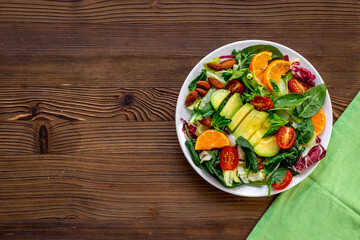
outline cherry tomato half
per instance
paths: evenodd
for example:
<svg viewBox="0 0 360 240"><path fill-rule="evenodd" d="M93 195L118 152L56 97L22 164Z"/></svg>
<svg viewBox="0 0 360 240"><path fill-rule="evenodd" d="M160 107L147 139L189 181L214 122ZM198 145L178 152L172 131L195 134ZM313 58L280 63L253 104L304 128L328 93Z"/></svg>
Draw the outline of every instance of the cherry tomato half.
<svg viewBox="0 0 360 240"><path fill-rule="evenodd" d="M223 170L233 170L237 167L239 160L238 151L233 147L224 147L222 151L220 157L220 165Z"/></svg>
<svg viewBox="0 0 360 240"><path fill-rule="evenodd" d="M266 97L256 96L252 101L251 99L250 104L254 106L255 109L259 111L262 111L267 112L265 111L273 108L273 103L270 98Z"/></svg>
<svg viewBox="0 0 360 240"><path fill-rule="evenodd" d="M285 127L280 128L280 129L277 133L277 143L281 149L288 149L292 147L294 143L296 138L296 134L294 129L293 128L284 126Z"/></svg>
<svg viewBox="0 0 360 240"><path fill-rule="evenodd" d="M281 183L276 183L271 185L277 190L281 190L285 188L289 185L292 180L292 176L293 177L291 172L289 171L288 170L285 174L285 175Z"/></svg>
<svg viewBox="0 0 360 240"><path fill-rule="evenodd" d="M239 93L241 95L243 93L244 89L244 87L242 83L241 83L237 80L232 80L228 82L225 88L226 90L230 90L231 91L230 95L233 95L235 93Z"/></svg>
<svg viewBox="0 0 360 240"><path fill-rule="evenodd" d="M298 93L302 94L303 93L309 89L309 86L306 86L298 81L297 79L293 78L291 79L290 79L288 83L290 92L294 93Z"/></svg>

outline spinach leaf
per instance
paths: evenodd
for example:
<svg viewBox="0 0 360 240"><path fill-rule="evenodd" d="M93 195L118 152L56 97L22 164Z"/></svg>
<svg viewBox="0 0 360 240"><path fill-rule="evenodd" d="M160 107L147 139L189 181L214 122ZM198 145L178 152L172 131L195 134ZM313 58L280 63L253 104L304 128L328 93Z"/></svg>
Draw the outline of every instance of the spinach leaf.
<svg viewBox="0 0 360 240"><path fill-rule="evenodd" d="M283 168L278 168L269 178L267 182L268 188L268 194L270 197L271 193L271 185L277 183L281 183L285 175L288 170L289 169Z"/></svg>
<svg viewBox="0 0 360 240"><path fill-rule="evenodd" d="M322 107L324 103L326 94L326 86L325 84L321 84L311 88L302 94L307 97L308 97L306 100L301 103L301 105L296 106L296 110L297 116L305 118L307 118L311 117L317 113Z"/></svg>
<svg viewBox="0 0 360 240"><path fill-rule="evenodd" d="M305 147L304 146L300 146L298 140L295 140L295 142L293 146L289 149L285 150L281 149L280 153L294 153L290 155L289 155L281 162L281 166L287 167L291 167L300 157L305 149Z"/></svg>
<svg viewBox="0 0 360 240"><path fill-rule="evenodd" d="M191 140L187 140L186 142L185 140L185 145L188 149L190 153L192 159L195 165L198 167L202 164L200 164L200 160L199 156L195 150L193 143Z"/></svg>
<svg viewBox="0 0 360 240"><path fill-rule="evenodd" d="M203 80L206 80L206 71L207 70L203 69L200 74L201 75L199 75L190 83L188 87L190 91L195 90L196 86L196 82Z"/></svg>
<svg viewBox="0 0 360 240"><path fill-rule="evenodd" d="M216 111L213 107L211 103L210 102L208 103L202 108L200 114L201 112L202 118L207 118L212 116Z"/></svg>
<svg viewBox="0 0 360 240"><path fill-rule="evenodd" d="M224 80L227 81L230 79L233 74L234 73L227 72L223 72L222 75L221 75Z"/></svg>
<svg viewBox="0 0 360 240"><path fill-rule="evenodd" d="M245 153L246 157L246 168L248 168L250 173L251 169L255 174L258 170L258 166L257 157L254 151L254 150L253 146L243 137L241 136L236 139L236 143L241 146Z"/></svg>
<svg viewBox="0 0 360 240"><path fill-rule="evenodd" d="M267 122L271 125L267 132L264 134L262 138L275 135L280 128L286 125L289 121L285 120L282 116L277 114L277 113L271 111L267 111L269 115L270 120Z"/></svg>
<svg viewBox="0 0 360 240"><path fill-rule="evenodd" d="M242 60L238 68L238 70L244 69L249 67L250 63L252 59L256 54L251 54L251 55Z"/></svg>
<svg viewBox="0 0 360 240"><path fill-rule="evenodd" d="M303 119L302 117L298 117L296 112L295 107L291 107L293 108L286 109L286 111L292 118L294 120L299 123L304 120Z"/></svg>
<svg viewBox="0 0 360 240"><path fill-rule="evenodd" d="M225 127L231 122L231 119L226 119L225 117L221 116L220 115L218 111L217 110L213 116L211 124L212 128L213 127L217 130L221 132L223 132Z"/></svg>
<svg viewBox="0 0 360 240"><path fill-rule="evenodd" d="M280 97L277 100L274 104L274 109L288 109L296 106L304 101L310 97L308 96L303 95L305 94L291 93Z"/></svg>
<svg viewBox="0 0 360 240"><path fill-rule="evenodd" d="M272 59L283 59L283 55L278 48L275 47L270 45L254 45L245 48L241 50L240 55L241 60L243 60L250 56L264 51L268 51L272 52ZM235 56L239 55L238 54L238 51L237 53Z"/></svg>
<svg viewBox="0 0 360 240"><path fill-rule="evenodd" d="M296 139L298 140L299 144L304 144L308 143L313 136L314 134L314 126L312 121L311 118L307 118L300 122L296 129Z"/></svg>

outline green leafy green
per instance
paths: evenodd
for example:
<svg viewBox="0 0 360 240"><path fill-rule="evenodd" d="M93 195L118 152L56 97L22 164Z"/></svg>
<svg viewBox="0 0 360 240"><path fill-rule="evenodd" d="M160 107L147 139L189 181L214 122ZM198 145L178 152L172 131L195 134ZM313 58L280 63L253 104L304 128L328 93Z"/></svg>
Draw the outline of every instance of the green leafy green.
<svg viewBox="0 0 360 240"><path fill-rule="evenodd" d="M210 102L206 104L200 111L200 112L202 116L202 118L207 118L212 116L216 111L213 107L211 103Z"/></svg>
<svg viewBox="0 0 360 240"><path fill-rule="evenodd" d="M241 77L250 70L247 69L242 69L237 71L227 80L231 81L230 80L242 78Z"/></svg>
<svg viewBox="0 0 360 240"><path fill-rule="evenodd" d="M288 86L288 81L290 81L293 76L292 71L287 72L283 77L282 75L281 79L286 83L286 86Z"/></svg>
<svg viewBox="0 0 360 240"><path fill-rule="evenodd" d="M218 111L217 110L213 116L211 124L212 128L213 127L217 130L221 132L223 132L225 127L231 122L231 119L226 119L225 117L221 116L220 115Z"/></svg>
<svg viewBox="0 0 360 240"><path fill-rule="evenodd" d="M230 97L226 97L221 104L218 109L218 112L221 112L224 107L228 101L229 101Z"/></svg>
<svg viewBox="0 0 360 240"><path fill-rule="evenodd" d="M206 78L206 71L204 68L199 75L190 83L188 88L189 88L190 91L193 91L196 87L196 82L203 80L207 79Z"/></svg>
<svg viewBox="0 0 360 240"><path fill-rule="evenodd" d="M227 72L223 72L221 76L222 76L222 78L226 81L230 81L228 80L232 77L233 73Z"/></svg>
<svg viewBox="0 0 360 240"><path fill-rule="evenodd" d="M238 66L238 70L244 69L249 67L250 63L252 59L256 54L252 54L250 55L241 61L240 65Z"/></svg>
<svg viewBox="0 0 360 240"><path fill-rule="evenodd" d="M231 54L235 56L235 59L238 61L241 57L241 50L238 50L238 51L234 49L233 49Z"/></svg>
<svg viewBox="0 0 360 240"><path fill-rule="evenodd" d="M297 116L301 117L306 118L312 117L314 115L318 112L319 112L323 105L325 101L326 91L326 86L325 84L321 84L311 88L310 89L303 93L303 95L307 97L305 101L303 101L300 105L296 106L296 110Z"/></svg>
<svg viewBox="0 0 360 240"><path fill-rule="evenodd" d="M279 153L281 154L284 153L292 153L292 154L287 156L281 163L281 166L286 167L291 167L300 157L305 149L305 147L299 145L299 144L298 140L295 140L295 142L293 146L289 149L284 150L283 148Z"/></svg>
<svg viewBox="0 0 360 240"><path fill-rule="evenodd" d="M289 121L285 120L282 116L276 113L271 111L267 111L269 115L270 120L267 122L271 125L267 132L264 134L262 138L275 135L280 128L286 125Z"/></svg>
<svg viewBox="0 0 360 240"><path fill-rule="evenodd" d="M270 174L277 166L289 156L295 153L293 152L290 153L284 152L280 153L279 153L269 159L269 160L264 167L264 171L266 174Z"/></svg>
<svg viewBox="0 0 360 240"><path fill-rule="evenodd" d="M279 92L280 91L278 85L275 80L271 79L270 78L270 82L273 88L274 93L275 92Z"/></svg>
<svg viewBox="0 0 360 240"><path fill-rule="evenodd" d="M268 194L270 197L271 193L271 185L277 183L281 183L285 175L288 170L289 169L283 168L278 168L269 178L267 182L268 188Z"/></svg>
<svg viewBox="0 0 360 240"><path fill-rule="evenodd" d="M253 146L243 137L241 136L236 139L236 143L240 146L241 146L246 156L246 168L250 169L249 170L249 172L251 171L255 173L258 171L258 166L257 157L256 155Z"/></svg>
<svg viewBox="0 0 360 240"><path fill-rule="evenodd" d="M283 55L278 48L275 47L270 45L254 45L245 48L241 50L239 59L243 60L250 56L264 51L268 51L272 52L272 59L283 59ZM235 57L239 57L238 54L239 54L238 51L235 55Z"/></svg>
<svg viewBox="0 0 360 240"><path fill-rule="evenodd" d="M275 101L274 104L274 109L289 109L292 107L294 107L306 100L306 99L310 97L308 96L303 95L305 94L291 93L282 96Z"/></svg>
<svg viewBox="0 0 360 240"><path fill-rule="evenodd" d="M296 139L298 140L299 144L304 144L308 143L313 136L314 134L314 126L312 121L311 118L307 118L300 122L296 129Z"/></svg>

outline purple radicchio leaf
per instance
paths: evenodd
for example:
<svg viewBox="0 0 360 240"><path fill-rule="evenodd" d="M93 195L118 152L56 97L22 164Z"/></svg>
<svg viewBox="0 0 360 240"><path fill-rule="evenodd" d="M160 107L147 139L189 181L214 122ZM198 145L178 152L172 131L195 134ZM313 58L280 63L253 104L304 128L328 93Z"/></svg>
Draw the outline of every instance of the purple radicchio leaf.
<svg viewBox="0 0 360 240"><path fill-rule="evenodd" d="M316 139L316 145L315 145L311 148L306 156L301 156L300 158L292 167L294 171L301 171L307 168L314 163L318 162L319 161L326 156L326 151L324 147L320 144L321 142L321 140L318 136Z"/></svg>
<svg viewBox="0 0 360 240"><path fill-rule="evenodd" d="M195 124L189 125L187 121L182 118L180 119L183 123L183 127L182 130L186 137L188 138L186 131L185 125L186 126L187 126L189 133L191 138L195 138L197 137L195 133L196 131L197 125Z"/></svg>
<svg viewBox="0 0 360 240"><path fill-rule="evenodd" d="M228 58L231 59L235 58L235 55L222 55L224 56L220 56L220 59Z"/></svg>
<svg viewBox="0 0 360 240"><path fill-rule="evenodd" d="M288 55L284 55L284 59L285 61L289 61L289 56Z"/></svg>
<svg viewBox="0 0 360 240"><path fill-rule="evenodd" d="M308 69L301 67L299 62L293 62L290 68L292 71L294 77L301 82L306 84L311 87L315 86L314 80L316 77L315 75L311 73Z"/></svg>

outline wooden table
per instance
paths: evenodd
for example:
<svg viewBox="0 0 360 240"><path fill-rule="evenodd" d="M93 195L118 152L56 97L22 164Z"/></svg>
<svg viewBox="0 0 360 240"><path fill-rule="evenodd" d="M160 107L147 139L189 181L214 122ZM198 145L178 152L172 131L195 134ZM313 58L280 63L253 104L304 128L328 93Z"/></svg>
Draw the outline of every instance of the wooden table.
<svg viewBox="0 0 360 240"><path fill-rule="evenodd" d="M274 41L289 46L303 55L316 67L327 84L332 99L334 118L338 118L360 89L359 51L360 29L359 1L190 1L141 0L113 1L0 1L0 232L1 239L211 239L245 239L271 203L275 197L252 198L238 197L220 191L207 183L191 168L180 149L175 130L174 117L178 93L186 76L196 63L211 51L225 44L246 39L261 39Z"/></svg>

